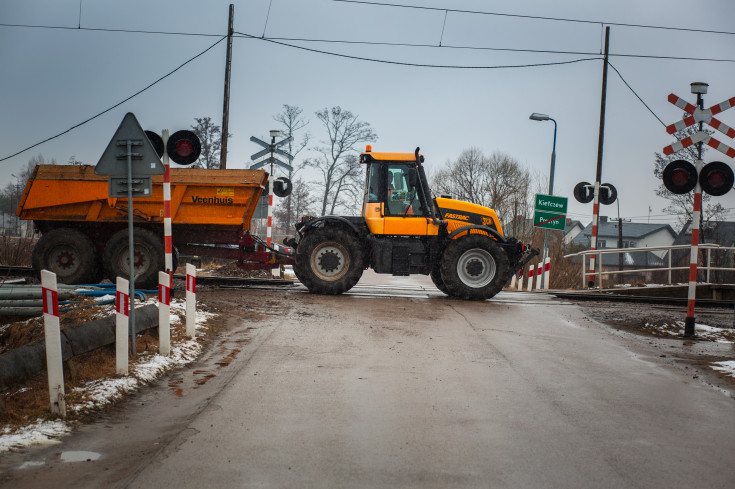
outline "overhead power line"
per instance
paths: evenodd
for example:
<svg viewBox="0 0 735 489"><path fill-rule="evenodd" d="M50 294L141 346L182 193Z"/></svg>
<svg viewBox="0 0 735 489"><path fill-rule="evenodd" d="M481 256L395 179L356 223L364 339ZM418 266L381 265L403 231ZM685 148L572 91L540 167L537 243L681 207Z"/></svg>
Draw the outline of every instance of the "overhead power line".
<svg viewBox="0 0 735 489"><path fill-rule="evenodd" d="M533 53L546 54L558 54L588 56L600 56L598 52L539 49L473 46L444 44L440 41L439 45L433 44L341 40L256 36L242 33L238 33L243 37L274 41L305 42L385 46L411 47L422 48L478 50ZM61 26L0 23L0 27L8 27L42 29L136 34L178 36L211 37L221 37L223 34L171 31L159 31L128 29L117 29ZM619 57L668 60L717 62L726 63L735 63L735 59L676 56L643 54L625 53L609 53L609 57ZM290 45L295 48L304 49L303 47ZM323 52L326 54L339 55L336 53ZM428 65L432 67L445 67L436 65ZM520 65L517 67L524 67L527 65Z"/></svg>
<svg viewBox="0 0 735 489"><path fill-rule="evenodd" d="M196 59L203 55L228 37L223 36L213 44L177 67L140 90L114 105L83 121L58 134L45 139L8 156L1 158L0 162L7 160L44 143L59 137L89 122L114 109L135 97L139 95L179 70Z"/></svg>
<svg viewBox="0 0 735 489"><path fill-rule="evenodd" d="M356 60L373 62L396 65L416 67L452 69L497 69L520 68L538 67L569 64L600 59L599 55L595 57L555 62L511 65L474 66L462 65L443 65L415 63L363 57L356 56L315 49L288 43L269 38L265 38L247 34L246 33L236 32L237 36L252 39L269 42L274 44L316 53L339 57Z"/></svg>
<svg viewBox="0 0 735 489"><path fill-rule="evenodd" d="M364 1L358 0L332 0L337 2L359 4L374 6L389 7L447 12L469 14L519 18L525 19L590 24L651 29L653 29L716 34L729 35L735 35L734 31L724 31L705 29L653 25L613 22L598 20L575 19L569 18L539 16L496 12L465 10L448 8L430 7L414 5L396 4Z"/></svg>

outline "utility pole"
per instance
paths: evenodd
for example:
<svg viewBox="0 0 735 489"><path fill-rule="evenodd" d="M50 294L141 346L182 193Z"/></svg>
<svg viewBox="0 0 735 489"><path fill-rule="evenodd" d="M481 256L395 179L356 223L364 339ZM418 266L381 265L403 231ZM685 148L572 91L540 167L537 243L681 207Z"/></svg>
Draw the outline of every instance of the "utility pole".
<svg viewBox="0 0 735 489"><path fill-rule="evenodd" d="M592 225L591 246L591 250L596 250L597 244L597 230L599 219L599 199L603 153L604 130L606 103L607 80L608 66L610 26L607 26L605 32L605 41L603 69L600 118L597 161L596 178L594 185L593 220ZM594 285L595 259L594 253L590 259L590 273L588 281L588 285L591 289Z"/></svg>
<svg viewBox="0 0 735 489"><path fill-rule="evenodd" d="M220 169L226 169L227 159L227 151L228 139L230 88L231 68L232 48L234 17L234 5L230 3L229 10L228 35L226 57L225 81L224 86L223 117L221 132L221 144Z"/></svg>

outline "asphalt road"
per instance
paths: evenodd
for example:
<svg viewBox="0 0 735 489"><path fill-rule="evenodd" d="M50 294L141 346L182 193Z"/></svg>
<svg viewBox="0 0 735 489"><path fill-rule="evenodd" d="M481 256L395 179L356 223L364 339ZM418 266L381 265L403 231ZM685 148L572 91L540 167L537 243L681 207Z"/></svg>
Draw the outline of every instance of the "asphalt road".
<svg viewBox="0 0 735 489"><path fill-rule="evenodd" d="M663 360L643 342L635 345L587 317L579 307L543 294L505 293L482 303L448 300L424 280L369 276L352 294L334 297L313 295L298 291L241 290L208 293L207 300L228 313L228 327L198 363L136 396L124 407L77 431L58 446L15 454L0 463L0 486L17 488L34 487L224 488L229 487L361 487L624 488L700 488L733 487L735 480L735 398L695 380ZM64 453L93 452L92 461L64 462ZM214 374L208 382L198 383L202 371Z"/></svg>

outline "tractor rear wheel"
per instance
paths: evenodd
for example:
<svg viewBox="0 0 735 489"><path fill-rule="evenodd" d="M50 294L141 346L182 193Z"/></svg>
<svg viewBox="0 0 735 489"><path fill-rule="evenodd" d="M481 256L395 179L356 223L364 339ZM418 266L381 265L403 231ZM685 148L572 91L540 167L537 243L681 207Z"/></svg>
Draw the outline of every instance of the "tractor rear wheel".
<svg viewBox="0 0 735 489"><path fill-rule="evenodd" d="M443 293L449 295L449 293L442 279L441 275L440 266L435 266L432 270L430 274L431 279L434 284L437 288L439 290Z"/></svg>
<svg viewBox="0 0 735 489"><path fill-rule="evenodd" d="M310 292L325 294L340 294L349 290L358 282L362 275L364 259L363 251L356 237L347 231L338 228L322 227L309 232L299 243L296 252L294 270L300 282L308 288Z"/></svg>
<svg viewBox="0 0 735 489"><path fill-rule="evenodd" d="M58 228L43 234L35 246L32 253L32 266L36 274L40 274L41 270L45 269L55 273L59 282L67 284L81 284L94 282L97 270L98 259L96 251L92 242L87 236L77 230L65 228Z"/></svg>
<svg viewBox="0 0 735 489"><path fill-rule="evenodd" d="M136 287L145 288L156 288L158 283L158 272L164 270L164 247L162 238L151 231L141 228L135 228L133 232L134 242L134 260L135 282ZM107 278L114 283L117 277L129 278L129 254L128 229L119 231L110 238L106 245L103 253Z"/></svg>
<svg viewBox="0 0 735 489"><path fill-rule="evenodd" d="M441 276L449 295L463 299L476 300L484 300L492 297L498 293L504 285L508 276L509 262L506 253L496 241L487 236L475 234L466 236L453 241L448 245L442 256L440 266Z"/></svg>

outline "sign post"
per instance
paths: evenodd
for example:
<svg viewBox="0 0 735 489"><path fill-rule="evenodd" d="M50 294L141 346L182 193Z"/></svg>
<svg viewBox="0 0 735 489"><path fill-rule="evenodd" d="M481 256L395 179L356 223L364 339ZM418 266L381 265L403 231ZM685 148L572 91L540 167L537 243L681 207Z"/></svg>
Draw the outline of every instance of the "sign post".
<svg viewBox="0 0 735 489"><path fill-rule="evenodd" d="M120 182L114 184L113 177L127 177L128 220L129 272L129 290L130 304L129 325L132 354L136 357L135 338L135 309L134 305L135 289L134 283L135 273L133 222L134 213L133 208L133 184L134 179L144 180L144 176L163 174L165 169L155 149L138 122L133 113L127 113L94 169L97 175L106 175L110 177L110 197L119 197L123 186ZM143 190L141 196L150 196L152 192ZM119 153L119 147L125 147L125 153Z"/></svg>

